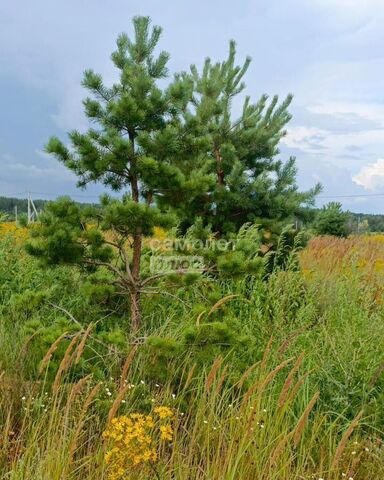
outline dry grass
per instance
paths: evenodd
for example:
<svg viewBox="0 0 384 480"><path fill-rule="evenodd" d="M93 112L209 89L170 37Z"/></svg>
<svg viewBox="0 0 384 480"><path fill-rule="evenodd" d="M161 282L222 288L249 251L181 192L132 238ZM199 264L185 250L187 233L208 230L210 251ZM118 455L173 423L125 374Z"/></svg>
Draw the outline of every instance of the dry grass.
<svg viewBox="0 0 384 480"><path fill-rule="evenodd" d="M305 389L294 386L292 379L304 359L300 356L289 371L277 383L276 378L290 362L289 358L273 368L267 367L266 362L252 367L255 379L245 393L237 387L221 389L227 366L217 375L224 362L221 357L217 358L205 378L193 378L188 388L193 394L194 401L182 409L176 407L175 437L171 447L162 453L156 470L162 479L247 479L290 480L296 478L315 478L340 479L342 473L367 468L370 458L362 453L356 466L356 458L347 447L353 431L357 430L361 414L349 425L342 421L329 423L325 415L314 410L320 392L315 393L310 400L306 400ZM109 400L111 407L106 415L99 406L104 397L103 389L88 376L81 379L69 389L63 375L72 367L67 363L75 343L64 354L61 364L65 364L51 389L42 383L37 392L32 389L21 398L11 396L0 403L2 438L0 449L1 466L4 478L32 480L50 478L65 479L108 479L108 471L103 460L103 445L101 433L121 408L126 412L136 411L134 389L121 384L121 378L116 379L116 392ZM173 399L170 386L164 384L160 389L152 385L150 389L154 399L153 406L177 404L177 397L188 392L182 391ZM152 478L147 465L141 465L120 478L142 480ZM131 369L130 378L137 381L139 372ZM339 431L344 428L346 433L339 439ZM320 445L326 446L322 451L319 458Z"/></svg>
<svg viewBox="0 0 384 480"><path fill-rule="evenodd" d="M322 408L322 388L312 380L312 363L308 367L307 359L313 352L303 349L303 342L295 352L295 342L309 330L294 325L283 341L265 340L263 353L234 380L232 366L224 355L219 355L202 371L193 360L177 366L181 372L178 389L171 377L166 382L142 381L145 346L138 345L105 366L104 379L95 374L79 375L79 367L91 338L92 325L66 340L69 344L59 361L56 376L51 383L46 380L46 374L66 334L59 336L43 357L39 379L31 382L5 371L0 373L0 477L9 480L108 480L109 472L104 460L105 446L102 439L102 432L116 415L138 412L149 414L159 405L173 407L176 413L173 443L159 450L156 472L161 480L303 480L340 480L351 477L355 480L382 480L384 476L384 449L379 428L368 431L365 425L369 414L363 411L353 418L356 412L348 418L343 411L331 412ZM379 303L379 289L383 287L384 236L345 239L316 238L300 256L307 285L328 277L334 285L341 276L359 284L369 285L375 302ZM125 472L122 480L149 480L157 477L148 465L142 464ZM380 361L368 379L372 388L380 379L383 365ZM217 310L235 295L225 295L213 308ZM340 362L339 352L335 347L328 356ZM322 325L318 331L322 341L328 332ZM21 349L26 360L29 354L22 342Z"/></svg>
<svg viewBox="0 0 384 480"><path fill-rule="evenodd" d="M361 272L368 276L370 280L376 275L384 277L384 235L366 236L353 236L346 238L328 237L326 236L313 238L306 249L301 254L301 261L304 273L308 275L312 272L319 272L323 274L328 274L344 272L349 272L353 269Z"/></svg>

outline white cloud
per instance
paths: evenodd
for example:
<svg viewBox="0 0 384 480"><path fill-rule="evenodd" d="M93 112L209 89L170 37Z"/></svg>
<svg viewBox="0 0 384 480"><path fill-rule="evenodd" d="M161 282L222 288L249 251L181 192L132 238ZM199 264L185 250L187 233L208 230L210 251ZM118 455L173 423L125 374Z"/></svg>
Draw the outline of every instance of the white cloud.
<svg viewBox="0 0 384 480"><path fill-rule="evenodd" d="M58 104L58 109L57 113L51 115L51 117L59 128L65 131L76 129L82 131L88 127L88 123L83 112L82 103L83 99L87 96L87 92L80 86L80 80L77 85L76 83L66 85L66 89L62 94Z"/></svg>
<svg viewBox="0 0 384 480"><path fill-rule="evenodd" d="M353 102L329 101L316 104L312 104L307 107L308 111L316 114L325 115L331 115L339 119L347 120L353 117L359 118L370 121L375 122L379 125L384 126L384 106L380 104L376 103Z"/></svg>
<svg viewBox="0 0 384 480"><path fill-rule="evenodd" d="M352 179L356 184L361 186L368 190L372 191L376 191L381 188L384 188L384 159L378 159L376 162L363 167L358 174L352 177Z"/></svg>
<svg viewBox="0 0 384 480"><path fill-rule="evenodd" d="M383 13L383 0L312 0L312 5L315 5L322 9L327 9L339 14L340 14L342 21L347 21L365 14L366 16L373 17L373 10L377 16Z"/></svg>
<svg viewBox="0 0 384 480"><path fill-rule="evenodd" d="M333 156L337 156L348 155L348 149L351 147L358 147L366 149L367 152L372 145L381 145L381 149L384 144L384 130L372 129L374 130L367 130L359 132L355 132L338 134L332 132L321 144L323 148L327 149L329 154L332 153ZM359 159L363 160L365 159L361 158Z"/></svg>
<svg viewBox="0 0 384 480"><path fill-rule="evenodd" d="M378 103L362 102L346 102L329 100L329 101L311 104L303 109L300 123L294 124L294 121L287 129L287 136L281 141L285 146L308 155L314 155L342 167L349 167L354 170L376 160L384 149L384 107ZM310 126L305 126L306 122Z"/></svg>
<svg viewBox="0 0 384 480"><path fill-rule="evenodd" d="M293 148L298 149L304 151L308 153L315 153L321 148L321 144L323 143L326 136L329 136L330 132L316 127L308 127L301 125L291 126L287 128L287 135L282 139L282 143L289 148Z"/></svg>
<svg viewBox="0 0 384 480"><path fill-rule="evenodd" d="M39 164L31 163L25 163L19 160L7 153L1 155L0 160L0 165L3 178L12 180L15 175L20 177L27 182L33 181L39 179L51 183L59 178L63 181L73 181L75 177L72 172L67 169L53 158L44 152L40 151L36 151L41 160Z"/></svg>
<svg viewBox="0 0 384 480"><path fill-rule="evenodd" d="M59 176L61 180L73 180L74 176L60 165L59 164L55 167L51 168L42 168L34 164L29 165L19 162L7 166L4 173L5 178L8 174L10 178L13 178L13 175L20 175L27 181L34 179L39 179L51 182L53 178Z"/></svg>
<svg viewBox="0 0 384 480"><path fill-rule="evenodd" d="M371 196L364 187L355 183L352 179L351 171L348 168L339 166L310 155L306 158L303 156L297 158L297 162L299 170L299 179L305 189L311 188L315 182L320 182L323 186L323 190L317 198L316 204L319 207L331 201L341 201L345 210L365 213L374 212L379 213L383 212L384 202L382 197Z"/></svg>
<svg viewBox="0 0 384 480"><path fill-rule="evenodd" d="M382 7L383 5L382 0L315 0L317 4L325 6L329 6L341 8L349 7L354 8L360 9L364 9L376 7Z"/></svg>
<svg viewBox="0 0 384 480"><path fill-rule="evenodd" d="M201 63L206 54L219 61L227 52L227 39L237 39L240 59L249 53L254 59L246 78L247 91L254 100L263 92L283 96L290 90L296 95L291 110L294 116L282 145L282 158L292 154L298 157L300 187L309 187L319 179L324 185L324 195L366 194L366 187L351 178L354 173L357 179L380 158L384 158L384 108L382 100L382 76L384 61L381 50L384 39L384 0L260 0L256 1L240 0L240 7L234 13L232 1L222 0L218 13L216 2L179 2L172 0L163 4L155 0L115 0L113 9L103 0L68 0L64 2L53 2L49 0L24 0L12 1L0 0L0 80L4 81L3 90L11 93L16 90L34 95L30 110L26 114L25 95L16 96L12 106L16 119L27 116L32 127L29 138L20 144L16 135L1 124L0 165L0 190L11 192L29 189L40 191L52 189L61 193L76 192L74 177L63 167L35 150L45 143L49 134L56 134L66 140L65 132L74 128L83 130L86 124L81 101L87 93L80 85L83 69L90 67L101 73L108 84L114 80L115 73L109 58L119 31L131 31L130 18L135 14L151 15L155 23L165 27L160 47L171 52L170 71L187 70L190 63ZM384 199L359 198L344 201L365 202L367 210L384 211ZM200 16L200 9L219 16L221 29L211 29L210 15ZM35 113L39 95L44 106ZM1 158L3 152L11 152L15 158ZM194 38L193 48L189 48L187 38ZM5 126L12 125L5 114Z"/></svg>

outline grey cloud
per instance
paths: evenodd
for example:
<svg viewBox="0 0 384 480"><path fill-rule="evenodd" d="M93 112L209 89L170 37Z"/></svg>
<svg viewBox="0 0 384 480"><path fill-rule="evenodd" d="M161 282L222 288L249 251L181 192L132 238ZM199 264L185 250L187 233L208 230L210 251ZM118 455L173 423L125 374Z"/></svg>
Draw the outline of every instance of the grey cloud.
<svg viewBox="0 0 384 480"><path fill-rule="evenodd" d="M182 2L174 0L163 2L156 0L117 0L110 2L99 0L68 0L61 2L46 0L3 0L0 5L0 60L1 104L12 110L12 130L6 115L0 115L0 165L0 194L26 188L44 191L48 184L58 193L76 193L75 179L60 165L37 154L51 132L65 139L66 130L86 127L81 101L85 94L80 85L83 69L90 67L103 74L107 81L113 81L115 75L109 59L117 34L130 28L130 18L136 14L149 14L155 23L165 27L161 46L171 53L171 71L186 70L192 62L200 64L207 55L220 59L226 55L229 38L237 39L240 59L249 53L253 58L247 79L248 92L255 100L262 93L285 95L289 92L296 94L292 108L293 117L286 142L281 145L282 159L293 153L298 159L300 185L304 188L312 185L319 176L328 194L364 194L366 190L350 179L365 167L384 157L384 112L382 80L384 69L384 61L382 56L384 9L383 0L284 0L239 0L235 5L229 0ZM383 202L368 199L360 201L365 208L376 211L384 210ZM88 195L98 194L102 187L89 187ZM17 125L22 122L24 134L20 136ZM10 154L13 158L4 159L3 154ZM353 200L344 200L346 207ZM12 105L6 100L12 96Z"/></svg>

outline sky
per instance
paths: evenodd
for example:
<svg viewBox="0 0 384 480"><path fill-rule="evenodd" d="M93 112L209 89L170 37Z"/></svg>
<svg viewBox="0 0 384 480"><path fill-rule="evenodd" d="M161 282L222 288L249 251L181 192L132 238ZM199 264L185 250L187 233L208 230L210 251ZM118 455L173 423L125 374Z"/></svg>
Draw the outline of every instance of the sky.
<svg viewBox="0 0 384 480"><path fill-rule="evenodd" d="M25 197L25 191L31 191L34 198L52 198L66 193L78 199L94 201L103 190L99 185L91 185L85 190L77 189L75 176L54 159L44 153L44 146L51 134L66 140L66 132L75 128L83 130L88 127L82 111L82 99L87 95L80 85L84 69L90 68L102 74L107 84L114 81L115 73L110 58L118 34L123 31L131 33L131 18L135 15L150 15L152 22L164 28L160 48L171 53L170 72L188 70L191 63L201 65L206 56L221 61L227 56L229 39L236 39L239 63L249 54L253 59L246 76L247 92L255 101L264 93L284 97L290 92L295 95L290 110L293 116L281 145L281 159L285 160L291 155L296 156L300 189L308 189L319 181L324 187L318 199L318 206L330 201L341 201L345 209L357 212L384 213L384 28L384 0L211 0L139 0L0 0L0 195Z"/></svg>

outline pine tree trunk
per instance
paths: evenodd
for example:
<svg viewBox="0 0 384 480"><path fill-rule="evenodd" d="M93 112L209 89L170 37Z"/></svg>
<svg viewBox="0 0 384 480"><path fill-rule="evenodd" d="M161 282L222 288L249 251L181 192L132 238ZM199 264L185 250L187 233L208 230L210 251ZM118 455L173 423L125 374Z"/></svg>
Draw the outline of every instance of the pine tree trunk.
<svg viewBox="0 0 384 480"><path fill-rule="evenodd" d="M141 324L141 318L140 297L140 292L134 289L131 293L131 332L134 333L140 328Z"/></svg>
<svg viewBox="0 0 384 480"><path fill-rule="evenodd" d="M225 179L224 172L222 166L222 157L218 148L216 148L214 152L215 153L216 161L216 166L217 180L218 184L221 188L225 186ZM215 231L216 229L215 235L218 240L222 237L222 229L221 225L216 225ZM216 214L218 214L218 208L216 205Z"/></svg>
<svg viewBox="0 0 384 480"><path fill-rule="evenodd" d="M137 231L133 237L133 246L132 275L134 284L133 284L131 292L131 329L133 333L141 327L141 318L140 295L139 287L140 281L141 260L142 244L142 235L140 231ZM131 143L132 152L131 167L131 173L132 175L130 179L132 200L137 203L139 203L139 186L137 177L135 173L135 132L129 132L129 136Z"/></svg>
<svg viewBox="0 0 384 480"><path fill-rule="evenodd" d="M139 282L140 276L141 257L142 243L142 235L140 234L135 234L133 238L133 258L132 275L135 282Z"/></svg>
<svg viewBox="0 0 384 480"><path fill-rule="evenodd" d="M136 234L133 238L133 251L132 268L132 272L133 284L131 288L131 326L132 332L136 331L140 328L141 324L140 292L139 290L140 278L141 257L142 247L142 234Z"/></svg>
<svg viewBox="0 0 384 480"><path fill-rule="evenodd" d="M133 238L133 246L132 275L134 283L131 293L131 328L133 332L137 331L141 325L140 292L138 288L140 281L141 260L142 244L142 236L140 231L137 231ZM131 189L133 202L139 203L139 190L137 177L133 176L131 179ZM134 140L132 137L132 144L134 149Z"/></svg>
<svg viewBox="0 0 384 480"><path fill-rule="evenodd" d="M130 179L131 190L132 200L137 203L139 202L139 192L138 181L135 170L136 165L135 150L135 136L136 136L134 132L129 132L129 137L131 144L132 157L130 163L131 170L130 173L131 176Z"/></svg>
<svg viewBox="0 0 384 480"><path fill-rule="evenodd" d="M132 194L132 198L134 202L138 203L139 201L139 197L138 184L136 179L133 179L131 183Z"/></svg>
<svg viewBox="0 0 384 480"><path fill-rule="evenodd" d="M225 184L225 179L224 172L222 166L222 158L219 150L217 149L215 149L215 154L217 165L217 175L218 183L220 186L224 186Z"/></svg>
<svg viewBox="0 0 384 480"><path fill-rule="evenodd" d="M133 332L138 330L141 325L140 293L138 288L140 281L141 254L142 250L142 234L136 234L133 238L133 256L132 275L134 283L131 293L131 327Z"/></svg>

